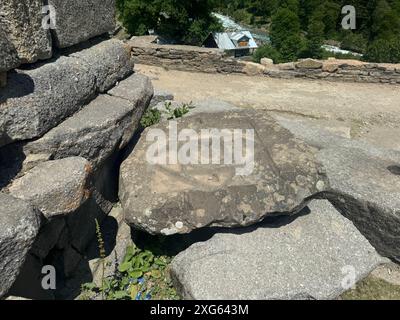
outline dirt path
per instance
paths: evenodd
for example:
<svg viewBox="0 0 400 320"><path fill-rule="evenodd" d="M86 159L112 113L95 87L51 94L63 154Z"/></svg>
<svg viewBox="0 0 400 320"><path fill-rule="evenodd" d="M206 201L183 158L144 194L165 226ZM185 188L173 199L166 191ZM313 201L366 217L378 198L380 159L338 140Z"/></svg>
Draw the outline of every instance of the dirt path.
<svg viewBox="0 0 400 320"><path fill-rule="evenodd" d="M332 128L354 138L366 140L373 144L400 150L400 96L400 85L365 84L291 79L273 79L262 77L252 77L241 75L226 75L185 72L141 65L136 65L136 71L148 75L153 81L154 86L159 89L167 90L175 94L175 100L185 102L196 101L211 98L227 101L239 106L263 109L285 116L304 118L326 127Z"/></svg>

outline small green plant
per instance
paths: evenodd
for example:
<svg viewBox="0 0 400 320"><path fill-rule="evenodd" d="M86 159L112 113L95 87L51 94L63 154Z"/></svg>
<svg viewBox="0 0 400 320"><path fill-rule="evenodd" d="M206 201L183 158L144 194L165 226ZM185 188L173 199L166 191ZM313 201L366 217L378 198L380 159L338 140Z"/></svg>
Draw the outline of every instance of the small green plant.
<svg viewBox="0 0 400 320"><path fill-rule="evenodd" d="M86 284L82 286L82 295L85 299L89 296L88 292L98 293L102 293L102 299L113 300L148 300L152 299L161 300L177 300L179 298L173 286L169 273L169 265L172 258L165 255L157 255L149 250L143 250L134 245L127 247L125 256L122 262L119 266L117 272L114 276L103 279L101 288L92 283Z"/></svg>
<svg viewBox="0 0 400 320"><path fill-rule="evenodd" d="M189 110L193 108L192 103L187 104L183 104L179 107L175 108L174 109L171 102L167 102L166 101L165 106L167 117L168 120L171 120L183 117L183 116L191 111Z"/></svg>
<svg viewBox="0 0 400 320"><path fill-rule="evenodd" d="M96 234L98 242L99 254L101 263L102 273L101 279L102 283L102 288L104 285L104 280L105 264L106 254L105 245L102 234L100 225L98 220L96 219L95 218L96 230ZM102 298L104 301L104 291L100 291L102 292Z"/></svg>
<svg viewBox="0 0 400 320"><path fill-rule="evenodd" d="M162 118L163 114L165 114L166 118L169 120L177 119L182 117L191 111L189 110L194 108L191 101L189 104L182 104L180 107L174 108L171 102L166 102L164 105L165 110L149 109L144 115L141 120L141 124L143 128L146 128L154 125L160 122Z"/></svg>
<svg viewBox="0 0 400 320"><path fill-rule="evenodd" d="M162 115L160 111L156 109L149 109L144 115L141 120L141 122L140 122L143 128L146 128L156 124L160 122L161 118Z"/></svg>

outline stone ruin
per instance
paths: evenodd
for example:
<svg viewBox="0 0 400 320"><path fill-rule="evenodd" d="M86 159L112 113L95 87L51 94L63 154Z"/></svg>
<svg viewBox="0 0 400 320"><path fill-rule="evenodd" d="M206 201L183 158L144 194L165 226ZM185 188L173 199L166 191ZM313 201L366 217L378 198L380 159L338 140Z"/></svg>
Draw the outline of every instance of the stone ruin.
<svg viewBox="0 0 400 320"><path fill-rule="evenodd" d="M54 298L40 289L40 271L45 260L57 261L59 269L66 278L74 272L87 246L95 234L95 219L101 222L110 211L117 198L117 186L118 177L116 165L123 149L129 144L139 126L139 122L153 95L153 87L148 78L134 73L129 47L123 42L110 38L107 33L115 31L115 0L96 1L92 0L51 0L45 2L55 13L55 29L43 28L42 22L48 13L43 0L6 0L0 2L0 71L1 75L0 102L0 183L1 192L0 237L0 297L10 291L17 295L31 295L43 298Z"/></svg>
<svg viewBox="0 0 400 320"><path fill-rule="evenodd" d="M210 101L196 103L190 113L177 121L178 127L199 130L205 126L222 129L254 129L254 171L244 177L235 175L236 166L151 164L144 159L149 146L146 136L151 129L168 130L170 123L166 120L140 133L140 119L148 107L156 107L172 96L155 91L147 77L134 73L130 45L106 35L115 29L115 0L96 1L92 0L49 0L45 2L56 14L56 29L43 28L43 0L3 0L0 4L0 197L0 298L12 295L39 299L72 298L69 286L74 279L80 284L96 279L96 266L87 262L93 257L89 253L95 244L96 220L102 225L111 211L116 212L117 240L106 260L112 265L121 260L131 239L131 227L153 234L170 235L209 232L209 236L180 253L173 261L171 273L180 295L188 299L335 299L343 292L343 268L354 267L355 280L360 280L388 258L399 260L400 253L400 152L376 148L309 127L300 121L273 118L261 111L242 110L222 102ZM57 271L57 292L41 288L43 265L54 265Z"/></svg>

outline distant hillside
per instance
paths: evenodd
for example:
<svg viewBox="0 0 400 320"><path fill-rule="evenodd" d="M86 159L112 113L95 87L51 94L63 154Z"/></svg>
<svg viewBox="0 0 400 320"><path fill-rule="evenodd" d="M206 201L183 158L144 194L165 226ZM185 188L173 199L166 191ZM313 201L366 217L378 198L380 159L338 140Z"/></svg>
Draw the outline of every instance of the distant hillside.
<svg viewBox="0 0 400 320"><path fill-rule="evenodd" d="M359 0L216 0L217 10L232 17L241 23L253 25L270 29L273 43L273 48L281 55L280 60L288 60L304 55L318 57L322 55L319 44L325 40L334 40L340 42L342 48L365 54L365 59L378 62L400 62L400 0L373 0L369 1ZM357 20L356 30L343 30L341 23L344 16L341 12L344 5L352 5L356 8Z"/></svg>
<svg viewBox="0 0 400 320"><path fill-rule="evenodd" d="M117 6L120 20L131 35L142 35L151 30L175 43L195 45L201 45L209 32L222 30L222 25L211 12L219 12L232 17L240 23L266 29L271 36L272 44L260 48L255 57L255 61L266 56L277 62L284 62L306 57L325 58L327 53L321 48L325 41L338 42L341 48L363 54L366 60L376 62L387 62L396 63L400 62L400 0L394 0L229 0L194 0L190 1L164 0L117 0ZM355 30L344 30L341 23L343 18L342 9L346 5L353 5L356 10L357 21Z"/></svg>

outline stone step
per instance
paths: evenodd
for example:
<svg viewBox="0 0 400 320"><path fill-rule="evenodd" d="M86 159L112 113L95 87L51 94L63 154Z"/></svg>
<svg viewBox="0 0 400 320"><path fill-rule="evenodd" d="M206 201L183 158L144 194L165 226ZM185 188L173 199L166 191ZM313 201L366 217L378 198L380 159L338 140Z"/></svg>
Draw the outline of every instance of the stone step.
<svg viewBox="0 0 400 320"><path fill-rule="evenodd" d="M92 169L88 161L80 157L72 157L60 160L50 161L42 163L26 173L24 176L14 181L9 188L10 194L17 198L24 200L30 203L40 210L47 219L66 215L75 211L88 199L91 193L89 180Z"/></svg>
<svg viewBox="0 0 400 320"><path fill-rule="evenodd" d="M151 83L147 77L135 74L120 83L107 94L100 95L81 110L37 140L26 144L23 148L25 156L44 159L60 159L72 156L79 156L89 160L96 171L113 152L121 150L132 138L139 126L140 118L147 107L152 96L153 90Z"/></svg>
<svg viewBox="0 0 400 320"><path fill-rule="evenodd" d="M378 255L376 251L354 226L351 221L345 218L326 200L317 200L310 203L309 207L297 217L281 217L273 221L266 221L255 227L239 230L220 230L207 241L195 244L175 257L172 263L172 277L180 293L185 299L206 300L239 300L302 299L334 299L365 277L379 265L388 261Z"/></svg>
<svg viewBox="0 0 400 320"><path fill-rule="evenodd" d="M95 97L96 93L106 91L118 81L133 73L133 69L130 54L123 42L116 40L109 40L78 53L73 54L69 57L62 57L42 65L36 65L35 69L23 70L18 70L9 74L7 87L0 89L0 147L12 142L39 138L66 118L72 115Z"/></svg>
<svg viewBox="0 0 400 320"><path fill-rule="evenodd" d="M18 199L6 194L0 193L0 271L0 298L5 295L12 285L25 261L26 256L32 245L38 233L40 225L40 213L27 203L22 200Z"/></svg>

